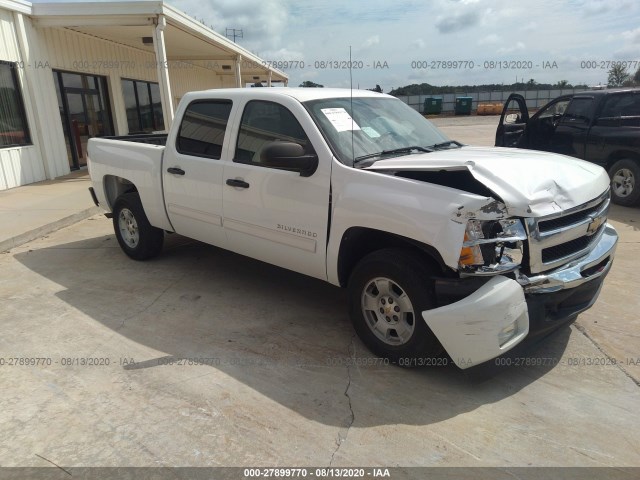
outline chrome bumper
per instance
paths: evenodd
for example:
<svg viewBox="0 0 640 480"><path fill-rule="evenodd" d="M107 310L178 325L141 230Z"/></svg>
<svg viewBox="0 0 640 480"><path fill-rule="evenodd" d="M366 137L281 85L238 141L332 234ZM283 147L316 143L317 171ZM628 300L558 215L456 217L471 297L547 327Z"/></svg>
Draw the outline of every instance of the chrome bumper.
<svg viewBox="0 0 640 480"><path fill-rule="evenodd" d="M618 236L614 227L607 223L595 243L594 248L586 255L556 269L536 276L528 277L520 272L515 278L527 294L538 294L547 293L574 288L608 273L612 265L618 241Z"/></svg>

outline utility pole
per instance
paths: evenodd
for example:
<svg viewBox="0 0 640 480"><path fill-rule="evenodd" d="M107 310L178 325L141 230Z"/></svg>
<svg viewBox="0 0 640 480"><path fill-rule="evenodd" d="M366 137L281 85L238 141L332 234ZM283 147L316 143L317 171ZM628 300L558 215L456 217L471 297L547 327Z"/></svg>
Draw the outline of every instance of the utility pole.
<svg viewBox="0 0 640 480"><path fill-rule="evenodd" d="M236 38L243 38L243 30L241 29L230 28L226 28L226 32L225 36L231 39L232 36L232 42L236 43Z"/></svg>

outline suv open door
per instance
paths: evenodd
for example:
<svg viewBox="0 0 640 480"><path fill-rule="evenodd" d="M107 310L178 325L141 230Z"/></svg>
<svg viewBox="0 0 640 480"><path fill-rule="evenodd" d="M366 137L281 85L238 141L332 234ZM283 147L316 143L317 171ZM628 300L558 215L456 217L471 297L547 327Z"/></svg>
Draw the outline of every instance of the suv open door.
<svg viewBox="0 0 640 480"><path fill-rule="evenodd" d="M524 136L529 118L528 110L525 99L521 94L511 94L508 98L504 105L499 124L496 133L495 146L506 147L519 147L521 139Z"/></svg>

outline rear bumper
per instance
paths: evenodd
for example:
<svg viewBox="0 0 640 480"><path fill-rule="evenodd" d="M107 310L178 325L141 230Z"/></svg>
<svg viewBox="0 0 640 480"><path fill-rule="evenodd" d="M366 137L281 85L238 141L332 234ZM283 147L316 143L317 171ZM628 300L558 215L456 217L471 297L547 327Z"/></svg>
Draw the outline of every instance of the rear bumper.
<svg viewBox="0 0 640 480"><path fill-rule="evenodd" d="M539 338L572 321L580 313L591 307L598 298L605 278L612 266L618 239L615 229L607 224L598 242L589 254L551 272L531 278L519 275L515 278L496 276L483 283L470 283L462 280L460 291L466 296L443 306L422 312L422 317L457 366L463 369L476 366L503 354L522 342ZM446 282L444 290L448 301L454 300L451 296L452 288ZM473 289L471 295L465 288Z"/></svg>

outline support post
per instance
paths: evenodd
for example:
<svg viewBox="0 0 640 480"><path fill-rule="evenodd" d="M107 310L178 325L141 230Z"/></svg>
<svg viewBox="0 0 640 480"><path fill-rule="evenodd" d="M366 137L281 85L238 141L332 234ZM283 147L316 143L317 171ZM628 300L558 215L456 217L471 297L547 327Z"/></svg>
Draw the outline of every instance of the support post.
<svg viewBox="0 0 640 480"><path fill-rule="evenodd" d="M174 119L174 112L169 73L164 35L164 31L167 25L165 15L159 15L157 25L154 29L153 41L157 67L157 72L160 89L161 100L165 130L168 131Z"/></svg>

